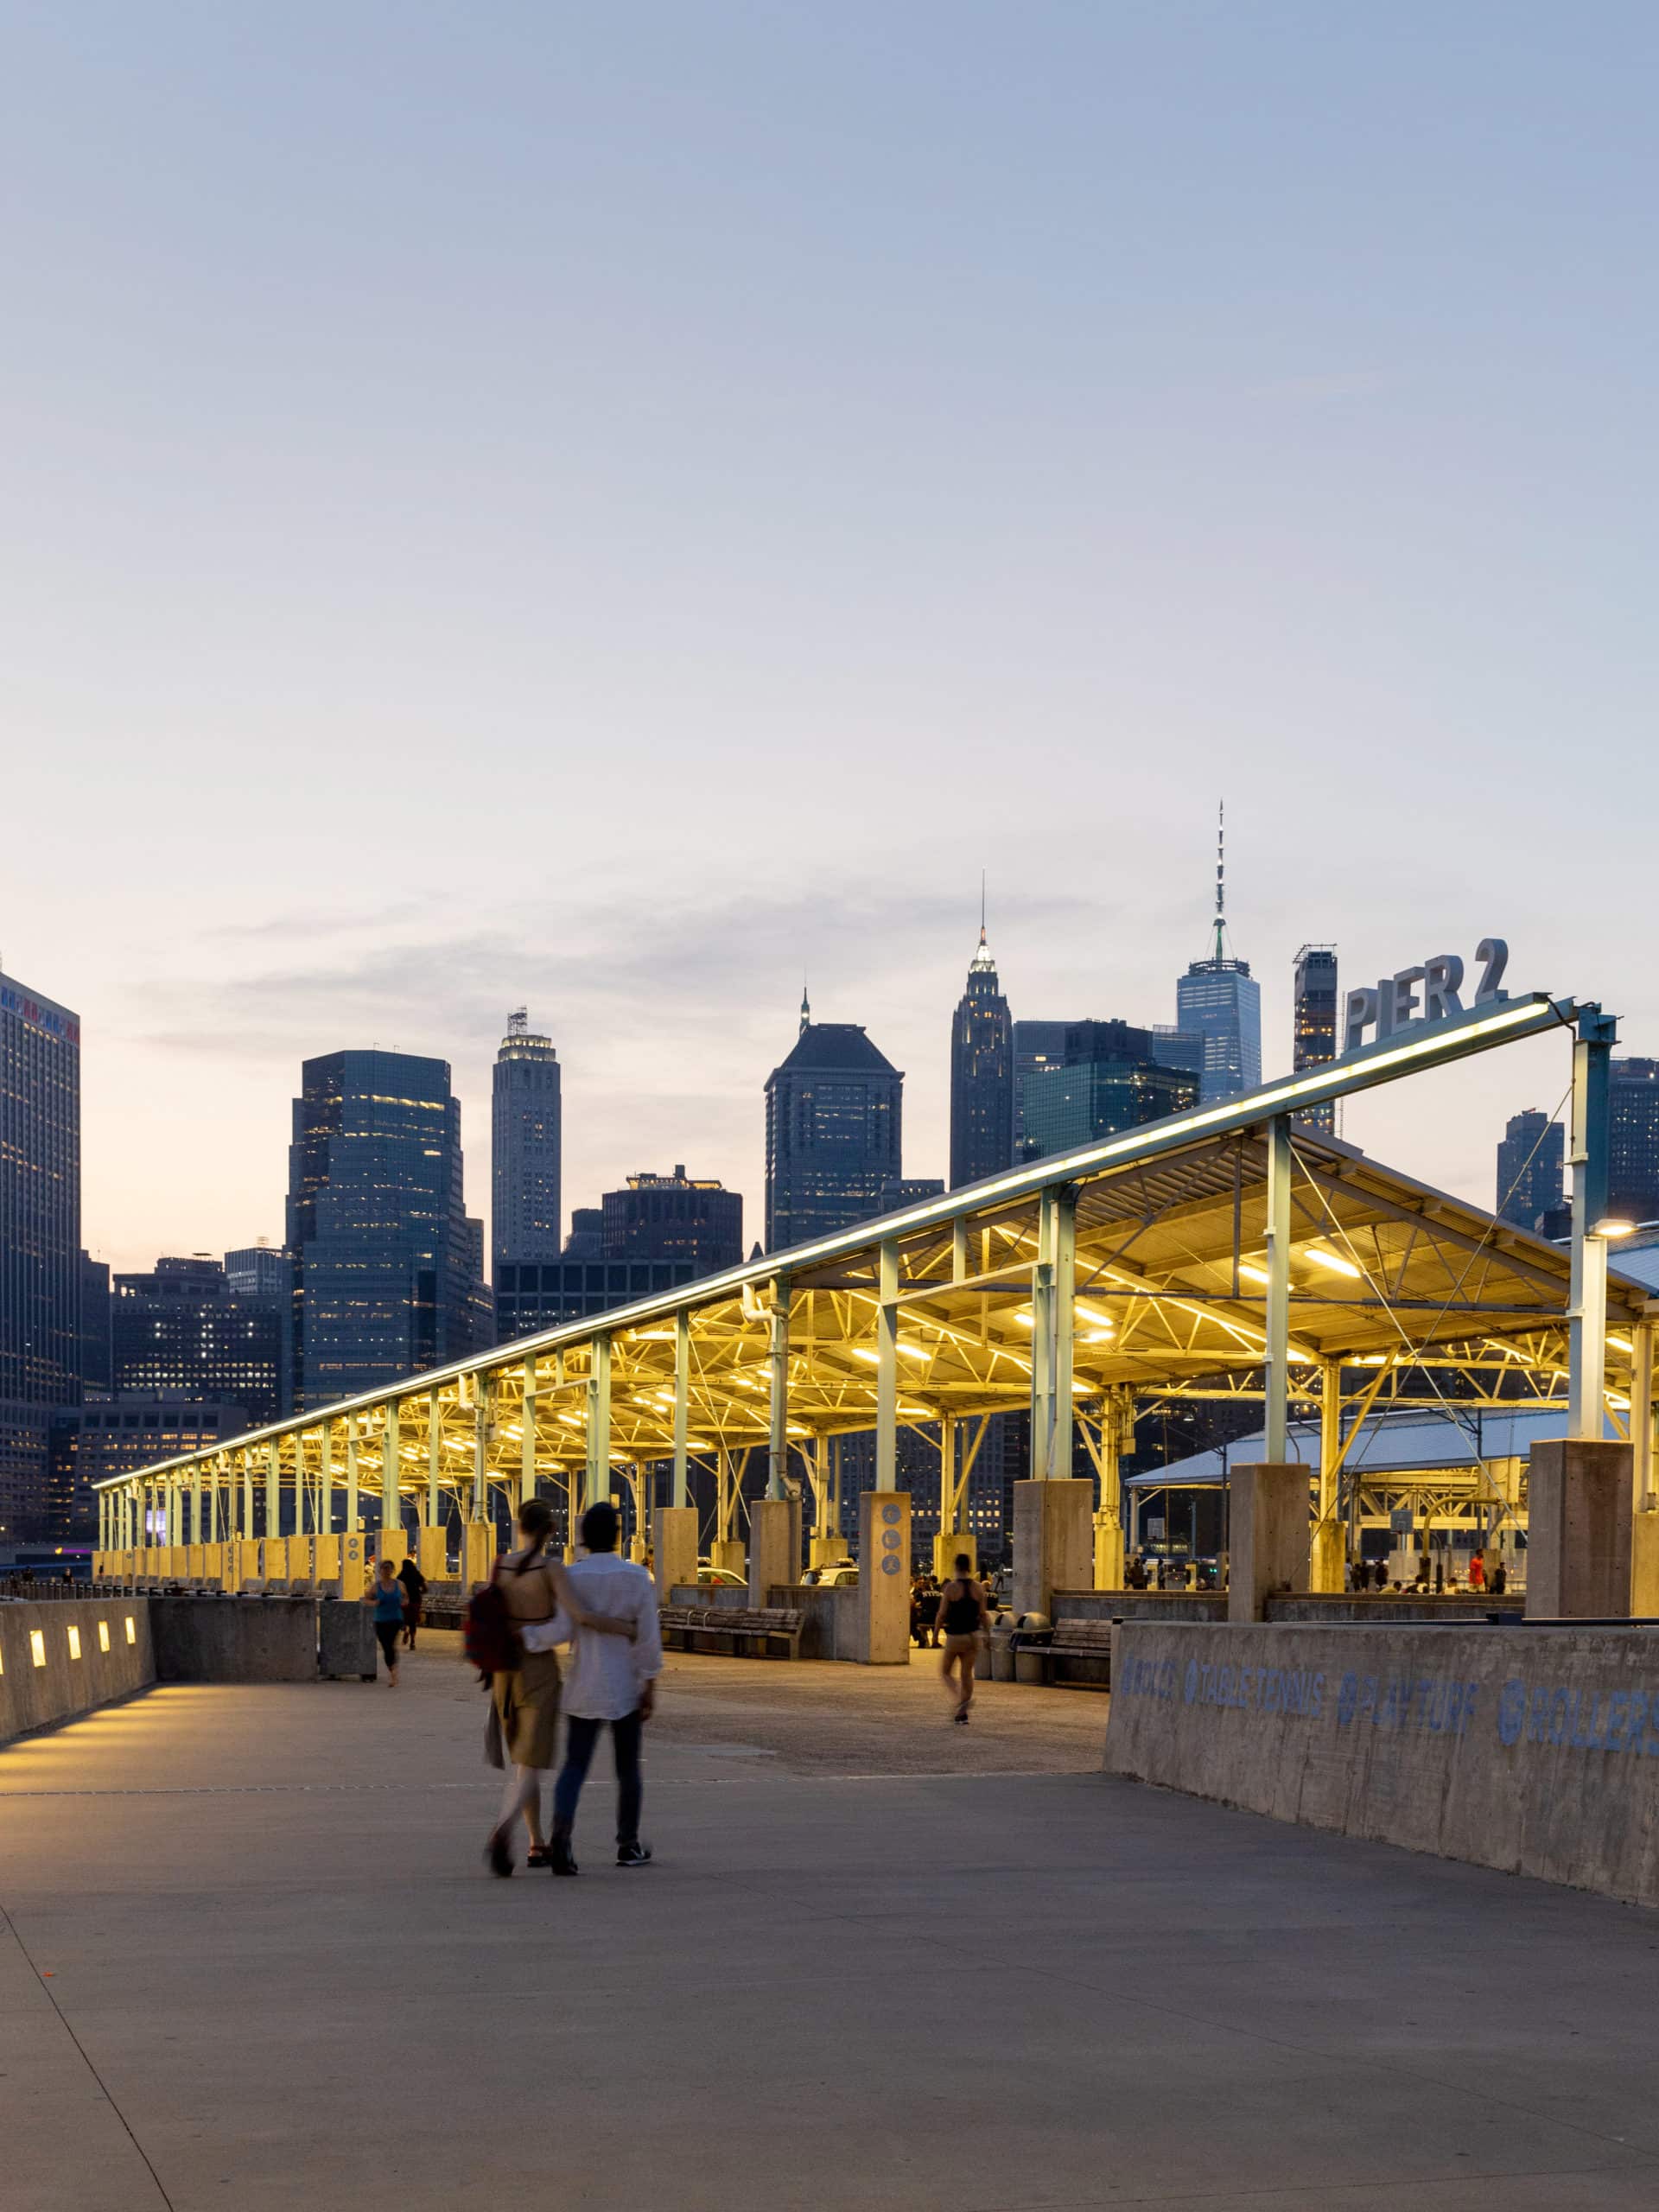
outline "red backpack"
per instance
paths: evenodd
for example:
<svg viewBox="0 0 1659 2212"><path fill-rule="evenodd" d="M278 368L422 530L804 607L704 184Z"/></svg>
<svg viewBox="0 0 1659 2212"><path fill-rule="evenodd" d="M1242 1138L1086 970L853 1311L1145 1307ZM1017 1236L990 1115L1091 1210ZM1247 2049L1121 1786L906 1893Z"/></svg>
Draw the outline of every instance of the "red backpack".
<svg viewBox="0 0 1659 2212"><path fill-rule="evenodd" d="M486 1682L495 1674L515 1671L521 1661L518 1636L498 1579L501 1562L497 1560L487 1585L474 1593L468 1603L463 1632L463 1650L466 1662L477 1669ZM515 1571L524 1572L523 1564Z"/></svg>

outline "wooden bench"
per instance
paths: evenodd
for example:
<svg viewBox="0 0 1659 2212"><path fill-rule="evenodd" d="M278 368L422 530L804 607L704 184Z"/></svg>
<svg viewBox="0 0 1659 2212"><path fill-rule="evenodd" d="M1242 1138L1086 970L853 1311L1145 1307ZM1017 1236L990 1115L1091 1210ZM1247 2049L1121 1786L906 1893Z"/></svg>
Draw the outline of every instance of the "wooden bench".
<svg viewBox="0 0 1659 2212"><path fill-rule="evenodd" d="M664 1648L708 1655L797 1658L804 1616L799 1609L773 1608L744 1609L680 1605L661 1607L659 1617Z"/></svg>
<svg viewBox="0 0 1659 2212"><path fill-rule="evenodd" d="M1091 1662L1102 1670L1097 1679L1068 1680L1066 1686L1109 1688L1112 1624L1109 1620L1061 1619L1051 1630L1015 1634L1015 1649L1036 1653L1046 1662L1046 1678L1052 1682L1057 1680L1053 1662L1072 1660Z"/></svg>

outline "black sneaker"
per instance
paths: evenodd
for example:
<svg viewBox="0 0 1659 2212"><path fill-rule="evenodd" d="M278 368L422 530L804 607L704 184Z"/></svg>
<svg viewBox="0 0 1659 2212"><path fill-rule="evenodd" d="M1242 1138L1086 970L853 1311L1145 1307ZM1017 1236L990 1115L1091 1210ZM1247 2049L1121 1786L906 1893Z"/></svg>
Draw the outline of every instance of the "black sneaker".
<svg viewBox="0 0 1659 2212"><path fill-rule="evenodd" d="M569 1839L555 1837L549 1847L548 1861L554 1877L574 1877L580 1872Z"/></svg>
<svg viewBox="0 0 1659 2212"><path fill-rule="evenodd" d="M650 1847L636 1840L619 1847L616 1863L620 1867L641 1866L650 1862L652 1855Z"/></svg>

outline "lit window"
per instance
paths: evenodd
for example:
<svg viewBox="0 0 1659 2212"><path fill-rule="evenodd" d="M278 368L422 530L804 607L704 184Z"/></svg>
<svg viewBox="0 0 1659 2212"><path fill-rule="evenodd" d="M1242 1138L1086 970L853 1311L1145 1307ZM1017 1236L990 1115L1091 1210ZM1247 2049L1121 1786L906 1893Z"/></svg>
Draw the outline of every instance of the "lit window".
<svg viewBox="0 0 1659 2212"><path fill-rule="evenodd" d="M79 1661L82 1656L81 1649L79 1629L77 1625L70 1624L67 1630L69 1655L72 1661Z"/></svg>
<svg viewBox="0 0 1659 2212"><path fill-rule="evenodd" d="M136 1630L133 1617L128 1615L124 1619L125 1640L129 1645L136 1643Z"/></svg>
<svg viewBox="0 0 1659 2212"><path fill-rule="evenodd" d="M35 1667L44 1668L47 1663L44 1633L40 1629L30 1631L30 1646L32 1661Z"/></svg>
<svg viewBox="0 0 1659 2212"><path fill-rule="evenodd" d="M101 1620L98 1624L98 1631L99 1648L102 1652L107 1653L111 1648L111 1641L108 1620Z"/></svg>

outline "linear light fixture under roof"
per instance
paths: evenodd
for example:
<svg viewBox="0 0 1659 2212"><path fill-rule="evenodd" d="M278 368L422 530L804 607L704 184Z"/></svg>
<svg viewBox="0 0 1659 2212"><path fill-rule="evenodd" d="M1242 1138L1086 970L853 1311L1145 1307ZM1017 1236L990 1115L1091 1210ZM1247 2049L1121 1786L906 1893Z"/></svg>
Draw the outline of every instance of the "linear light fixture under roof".
<svg viewBox="0 0 1659 2212"><path fill-rule="evenodd" d="M566 1346L582 1345L671 1317L679 1308L701 1306L835 1259L868 1254L887 1241L1016 1204L1055 1185L1153 1159L1198 1138L1237 1134L1283 1114L1305 1114L1316 1106L1530 1035L1577 1026L1577 1002L1533 992L1371 1044L1318 1066L1217 1102L982 1180L810 1243L786 1249L601 1315L565 1324L461 1361L238 1436L219 1440L219 1450L265 1444L387 1402L423 1397L454 1382ZM104 1478L93 1490L118 1490L212 1456L200 1452Z"/></svg>

